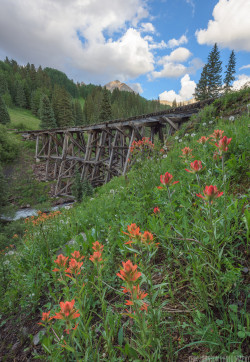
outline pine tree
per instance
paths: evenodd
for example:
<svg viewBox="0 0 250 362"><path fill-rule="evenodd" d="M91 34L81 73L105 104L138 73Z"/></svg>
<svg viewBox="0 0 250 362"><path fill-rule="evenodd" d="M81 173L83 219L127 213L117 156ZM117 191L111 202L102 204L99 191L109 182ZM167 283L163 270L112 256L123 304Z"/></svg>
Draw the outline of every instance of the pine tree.
<svg viewBox="0 0 250 362"><path fill-rule="evenodd" d="M72 110L71 102L71 98L68 92L63 88L61 88L61 90L59 94L58 105L58 118L57 123L59 127L63 127L70 126L74 124Z"/></svg>
<svg viewBox="0 0 250 362"><path fill-rule="evenodd" d="M195 99L200 101L208 98L208 77L207 70L207 66L206 64L203 68L200 79L196 86L194 96Z"/></svg>
<svg viewBox="0 0 250 362"><path fill-rule="evenodd" d="M209 53L207 65L207 70L208 92L208 98L217 98L221 90L222 84L222 74L221 76L222 68L222 63L220 60L220 55L217 44L216 42L211 52Z"/></svg>
<svg viewBox="0 0 250 362"><path fill-rule="evenodd" d="M73 182L72 189L72 193L75 198L76 198L77 202L81 202L83 197L83 186L81 181L81 177L79 171L77 171L75 175L74 184Z"/></svg>
<svg viewBox="0 0 250 362"><path fill-rule="evenodd" d="M112 112L110 100L108 90L105 88L104 87L102 103L101 104L101 109L100 113L99 118L101 121L107 121L111 120L112 116Z"/></svg>
<svg viewBox="0 0 250 362"><path fill-rule="evenodd" d="M76 100L74 104L75 114L75 125L82 125L83 123L83 113L81 105L79 101L80 100Z"/></svg>
<svg viewBox="0 0 250 362"><path fill-rule="evenodd" d="M235 79L235 77L234 75L236 71L235 66L236 68L236 57L234 51L235 50L233 50L230 55L228 65L226 66L227 70L225 72L226 76L225 74L224 83L225 83L224 87L225 93L229 92L232 85L232 83Z"/></svg>
<svg viewBox="0 0 250 362"><path fill-rule="evenodd" d="M55 128L56 128L56 123L53 111L48 97L46 96L48 95L43 95L40 102L40 106L39 111L40 119L41 121L40 126L42 129Z"/></svg>
<svg viewBox="0 0 250 362"><path fill-rule="evenodd" d="M177 107L177 102L175 98L172 103L172 107L174 108Z"/></svg>
<svg viewBox="0 0 250 362"><path fill-rule="evenodd" d="M18 107L25 108L26 106L26 99L24 89L22 82L18 81L16 91L16 104Z"/></svg>
<svg viewBox="0 0 250 362"><path fill-rule="evenodd" d="M0 124L6 124L10 122L10 117L6 106L4 101L3 100L1 96L0 97Z"/></svg>

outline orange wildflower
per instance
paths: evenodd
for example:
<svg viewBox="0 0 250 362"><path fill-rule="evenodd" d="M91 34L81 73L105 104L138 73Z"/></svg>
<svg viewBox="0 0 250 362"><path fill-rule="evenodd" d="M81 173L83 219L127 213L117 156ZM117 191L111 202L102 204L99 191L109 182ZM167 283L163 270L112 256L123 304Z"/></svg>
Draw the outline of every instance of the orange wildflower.
<svg viewBox="0 0 250 362"><path fill-rule="evenodd" d="M83 264L83 262L78 262L73 258L71 258L69 262L69 266L65 271L65 273L69 273L65 275L69 276L67 277L72 277L72 275L76 275L75 276L80 274L80 271Z"/></svg>
<svg viewBox="0 0 250 362"><path fill-rule="evenodd" d="M89 260L93 262L95 264L99 263L103 260L102 257L102 253L99 251L97 251L93 253L94 254L90 256Z"/></svg>
<svg viewBox="0 0 250 362"><path fill-rule="evenodd" d="M102 252L104 247L105 246L101 244L97 241L93 243L92 249L94 249L94 251L98 252Z"/></svg>
<svg viewBox="0 0 250 362"><path fill-rule="evenodd" d="M84 259L84 256L81 256L80 252L79 251L75 251L72 253L71 254L75 260L79 262L80 260Z"/></svg>
<svg viewBox="0 0 250 362"><path fill-rule="evenodd" d="M223 136L224 131L222 130L214 130L213 134L210 135L210 139L211 138L215 141L219 141Z"/></svg>
<svg viewBox="0 0 250 362"><path fill-rule="evenodd" d="M39 325L43 325L47 323L53 319L53 317L49 317L50 311L48 312L43 312L42 315L42 322L44 322L45 323L38 323Z"/></svg>
<svg viewBox="0 0 250 362"><path fill-rule="evenodd" d="M53 261L58 265L59 268L57 268L53 269L53 272L61 271L64 270L66 264L68 259L68 257L66 257L62 254L58 255L57 259Z"/></svg>
<svg viewBox="0 0 250 362"><path fill-rule="evenodd" d="M69 321L76 318L80 316L81 315L77 312L80 310L76 310L73 308L75 303L75 302L74 298L71 302L67 301L64 303L65 302L60 302L61 311L55 314L54 319L62 319L66 321Z"/></svg>
<svg viewBox="0 0 250 362"><path fill-rule="evenodd" d="M131 261L129 260L126 262L122 262L123 267L124 268L120 270L120 273L117 273L117 276L121 278L121 279L125 281L129 284L132 282L135 282L141 275L141 273L137 271L137 265L133 265Z"/></svg>

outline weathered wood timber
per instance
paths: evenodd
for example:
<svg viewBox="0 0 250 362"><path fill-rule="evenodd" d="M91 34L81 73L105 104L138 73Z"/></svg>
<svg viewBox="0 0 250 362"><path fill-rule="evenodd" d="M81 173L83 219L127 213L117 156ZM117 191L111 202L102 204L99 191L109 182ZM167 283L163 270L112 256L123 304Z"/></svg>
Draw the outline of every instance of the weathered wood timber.
<svg viewBox="0 0 250 362"><path fill-rule="evenodd" d="M172 134L179 129L181 123L185 122L195 113L205 106L213 102L211 98L210 100L199 102L184 106L145 115L137 116L126 119L121 119L85 126L70 127L22 132L24 139L29 139L36 140L36 145L35 156L36 160L40 159L46 162L45 175L46 180L56 180L55 195L69 195L71 192L71 188L76 172L80 173L82 179L88 179L93 186L98 186L109 181L112 177L126 174L131 147L133 140L138 140L145 136L146 128L151 141L154 142L154 137L158 134L159 139L163 142L163 127L168 127L168 135Z"/></svg>

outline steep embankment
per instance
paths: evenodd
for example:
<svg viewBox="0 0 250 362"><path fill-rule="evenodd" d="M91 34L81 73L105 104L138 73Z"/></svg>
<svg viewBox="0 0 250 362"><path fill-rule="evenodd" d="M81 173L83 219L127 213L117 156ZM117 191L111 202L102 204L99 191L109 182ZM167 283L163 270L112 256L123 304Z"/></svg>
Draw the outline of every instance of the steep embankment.
<svg viewBox="0 0 250 362"><path fill-rule="evenodd" d="M115 178L108 184L96 190L94 197L88 198L74 208L57 215L43 216L27 222L27 232L20 246L11 254L3 256L4 267L0 272L1 284L1 354L13 359L19 354L24 360L38 355L42 351L48 361L92 360L113 361L137 360L158 361L186 361L193 356L246 356L249 320L247 313L247 286L249 271L247 263L249 236L249 213L246 206L249 194L245 184L249 173L249 118L246 107L249 91L243 100L242 115L230 119L210 106L166 142L162 150L143 147L144 153L138 152L133 168L126 177ZM48 312L41 322L48 331L40 340L41 345L37 344L37 332L44 327L35 324L41 319L42 312ZM32 344L30 335L36 336ZM200 171L197 175L188 171ZM96 244L97 239L103 246ZM66 311L71 311L70 318Z"/></svg>

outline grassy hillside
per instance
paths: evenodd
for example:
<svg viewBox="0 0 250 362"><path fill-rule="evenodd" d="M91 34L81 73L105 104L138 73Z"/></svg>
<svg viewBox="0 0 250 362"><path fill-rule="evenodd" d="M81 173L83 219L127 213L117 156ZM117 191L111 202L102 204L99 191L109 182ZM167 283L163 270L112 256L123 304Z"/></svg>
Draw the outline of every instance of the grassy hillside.
<svg viewBox="0 0 250 362"><path fill-rule="evenodd" d="M27 130L32 130L39 129L40 120L32 114L33 113L29 110L24 109L20 108L9 108L8 111L10 115L11 120L11 124L9 128L21 128Z"/></svg>
<svg viewBox="0 0 250 362"><path fill-rule="evenodd" d="M38 358L49 361L188 361L189 357L206 356L248 356L249 318L247 307L249 268L247 264L249 249L249 221L247 180L249 175L249 118L244 105L250 93L240 104L244 113L228 120L228 108L224 109L227 117L223 117L221 100L218 111L211 106L204 110L167 141L164 148L138 153L132 168L126 177L115 178L108 184L97 189L93 198L87 198L73 209L28 220L26 234L22 240L16 234L11 243L17 245L7 257L3 251L1 263L5 266L0 270L1 300L1 354L10 359L21 353L22 358ZM33 336L43 328L47 331L40 337L41 347L32 345ZM194 174L190 163L196 160L201 161L201 172ZM224 145L220 143L219 136L225 136ZM236 106L230 110L236 114ZM203 143L197 141L206 136ZM26 327L26 337L22 331Z"/></svg>

